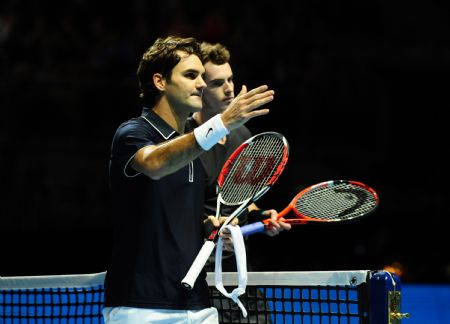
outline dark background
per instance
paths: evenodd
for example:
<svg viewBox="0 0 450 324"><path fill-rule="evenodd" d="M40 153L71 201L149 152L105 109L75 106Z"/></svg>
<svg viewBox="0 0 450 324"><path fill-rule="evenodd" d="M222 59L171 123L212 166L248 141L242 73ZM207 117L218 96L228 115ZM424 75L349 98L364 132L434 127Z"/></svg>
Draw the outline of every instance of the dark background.
<svg viewBox="0 0 450 324"><path fill-rule="evenodd" d="M237 91L244 82L250 88L265 83L277 92L270 115L252 120L248 124L254 133L271 130L281 132L290 142L291 158L279 182L258 202L261 207L282 210L300 188L322 181L334 179L354 179L368 184L379 192L381 204L375 213L365 219L346 225L301 226L274 238L254 236L248 251L258 271L287 271L380 269L399 262L404 282L450 282L449 232L446 220L450 212L448 181L448 98L450 63L450 5L448 1L293 1L223 2L149 1L103 2L80 0L54 2L3 0L0 5L0 247L0 275L39 275L101 272L106 269L111 245L107 167L111 139L117 126L123 121L140 113L135 72L141 55L158 37L173 34L226 44L231 51Z"/></svg>

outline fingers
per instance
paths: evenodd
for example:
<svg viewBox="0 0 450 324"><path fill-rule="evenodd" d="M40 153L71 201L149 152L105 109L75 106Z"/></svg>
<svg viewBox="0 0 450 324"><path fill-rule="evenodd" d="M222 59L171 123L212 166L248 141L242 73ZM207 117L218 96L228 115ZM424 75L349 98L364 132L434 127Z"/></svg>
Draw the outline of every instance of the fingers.
<svg viewBox="0 0 450 324"><path fill-rule="evenodd" d="M270 102L274 99L274 90L268 90L268 86L261 86L254 89L244 94L239 100L243 106L242 108L247 111L251 111L257 108Z"/></svg>
<svg viewBox="0 0 450 324"><path fill-rule="evenodd" d="M219 221L215 216L208 216L208 219L205 221L212 223L214 227L219 227L221 223Z"/></svg>
<svg viewBox="0 0 450 324"><path fill-rule="evenodd" d="M239 93L237 97L242 96L247 93L247 87L244 85L243 85L240 92Z"/></svg>
<svg viewBox="0 0 450 324"><path fill-rule="evenodd" d="M264 210L262 213L262 215L275 221L277 221L278 217L278 212L274 209L270 209L268 210Z"/></svg>
<svg viewBox="0 0 450 324"><path fill-rule="evenodd" d="M231 240L231 231L227 228L223 228L220 233L219 235L224 239L229 240ZM238 224L239 223L239 219L238 218L234 218L229 224L230 226L230 224L234 226ZM220 217L220 224L222 225L227 219L227 217Z"/></svg>
<svg viewBox="0 0 450 324"><path fill-rule="evenodd" d="M226 228L225 228L221 231L220 236L223 241L223 249L227 251L233 252L234 250L234 246L232 236L230 231Z"/></svg>
<svg viewBox="0 0 450 324"><path fill-rule="evenodd" d="M291 228L291 224L283 222L284 219L280 219L279 222L279 224L283 231L284 230L290 230Z"/></svg>
<svg viewBox="0 0 450 324"><path fill-rule="evenodd" d="M285 230L290 230L291 228L291 224L285 223L283 221L284 219L282 218L278 220L272 216L266 229L265 232L268 236L274 236Z"/></svg>
<svg viewBox="0 0 450 324"><path fill-rule="evenodd" d="M237 218L233 218L233 220L229 223L232 225L237 225L239 223L239 219L236 217ZM220 225L222 225L227 219L227 217L224 217L222 215L219 219Z"/></svg>
<svg viewBox="0 0 450 324"><path fill-rule="evenodd" d="M242 99L247 100L257 100L265 97L272 96L273 98L274 92L273 90L269 90L267 85L263 85L253 89L247 92L242 94Z"/></svg>
<svg viewBox="0 0 450 324"><path fill-rule="evenodd" d="M239 93L222 114L222 120L226 128L231 130L245 124L250 119L259 116L269 114L269 109L256 109L270 102L274 99L274 90L269 90L267 85L263 85L248 91L245 85L244 85Z"/></svg>
<svg viewBox="0 0 450 324"><path fill-rule="evenodd" d="M272 236L276 235L283 230L280 224L275 220L271 219L267 227L266 232L267 235Z"/></svg>

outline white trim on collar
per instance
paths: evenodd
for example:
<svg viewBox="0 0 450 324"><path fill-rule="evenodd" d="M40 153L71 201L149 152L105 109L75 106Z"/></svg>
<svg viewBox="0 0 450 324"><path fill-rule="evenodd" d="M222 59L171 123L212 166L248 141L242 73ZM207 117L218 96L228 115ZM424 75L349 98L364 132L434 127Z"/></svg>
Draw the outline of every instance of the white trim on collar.
<svg viewBox="0 0 450 324"><path fill-rule="evenodd" d="M176 132L174 131L168 135L167 136L167 137L158 129L156 125L155 125L151 122L144 116L140 116L144 119L154 128L160 133L163 138L167 140L169 138Z"/></svg>

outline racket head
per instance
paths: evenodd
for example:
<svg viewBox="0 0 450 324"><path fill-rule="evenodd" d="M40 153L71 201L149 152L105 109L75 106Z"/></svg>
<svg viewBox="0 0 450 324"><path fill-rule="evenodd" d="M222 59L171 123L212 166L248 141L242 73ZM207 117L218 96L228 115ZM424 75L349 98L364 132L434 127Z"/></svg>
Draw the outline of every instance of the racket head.
<svg viewBox="0 0 450 324"><path fill-rule="evenodd" d="M300 224L302 221L335 222L348 221L371 214L379 206L379 197L375 190L363 183L351 180L332 180L319 183L304 189L296 195L288 206L299 220Z"/></svg>
<svg viewBox="0 0 450 324"><path fill-rule="evenodd" d="M289 154L289 145L286 139L282 134L275 132L264 132L251 137L239 146L231 155L225 163L220 172L217 185L218 198L221 203L231 206L239 205L249 199L255 201L265 193L277 180L283 171L288 160Z"/></svg>

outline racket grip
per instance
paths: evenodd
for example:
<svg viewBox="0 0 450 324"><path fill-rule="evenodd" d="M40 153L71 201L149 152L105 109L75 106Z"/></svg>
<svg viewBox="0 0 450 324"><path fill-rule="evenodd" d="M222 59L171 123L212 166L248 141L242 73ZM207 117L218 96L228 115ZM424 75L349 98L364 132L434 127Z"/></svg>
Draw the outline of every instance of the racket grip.
<svg viewBox="0 0 450 324"><path fill-rule="evenodd" d="M215 244L213 241L206 241L202 247L190 268L188 272L184 278L181 282L183 286L187 289L192 289L198 276L206 263L213 250L214 250Z"/></svg>
<svg viewBox="0 0 450 324"><path fill-rule="evenodd" d="M243 236L249 236L249 235L257 233L262 232L265 230L265 226L264 223L260 222L256 222L256 223L249 224L241 227L240 228Z"/></svg>

